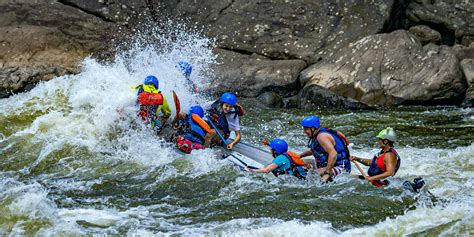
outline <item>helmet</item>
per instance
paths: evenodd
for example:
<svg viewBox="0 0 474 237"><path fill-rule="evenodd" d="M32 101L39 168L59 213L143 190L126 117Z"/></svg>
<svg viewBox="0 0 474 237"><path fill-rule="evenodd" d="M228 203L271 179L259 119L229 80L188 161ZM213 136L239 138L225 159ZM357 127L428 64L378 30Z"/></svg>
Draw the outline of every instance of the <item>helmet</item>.
<svg viewBox="0 0 474 237"><path fill-rule="evenodd" d="M153 84L157 90L159 88L159 84L158 80L155 76L151 75L150 75L146 77L145 78L143 84Z"/></svg>
<svg viewBox="0 0 474 237"><path fill-rule="evenodd" d="M301 123L302 126L308 128L312 128L312 127L316 128L320 128L320 122L318 117L314 115L312 115L304 118Z"/></svg>
<svg viewBox="0 0 474 237"><path fill-rule="evenodd" d="M196 114L200 117L202 117L200 118L204 117L204 111L202 107L198 105L194 105L196 106L192 106L189 111L189 114Z"/></svg>
<svg viewBox="0 0 474 237"><path fill-rule="evenodd" d="M235 106L237 102L236 96L232 93L228 92L225 92L220 98L220 103L225 103L229 104L233 106Z"/></svg>
<svg viewBox="0 0 474 237"><path fill-rule="evenodd" d="M282 154L288 151L288 146L287 142L286 142L282 139L276 139L272 140L269 146L278 154Z"/></svg>
<svg viewBox="0 0 474 237"><path fill-rule="evenodd" d="M184 76L189 77L191 75L192 69L192 65L189 63L185 61L179 61L177 64L178 69L182 72Z"/></svg>
<svg viewBox="0 0 474 237"><path fill-rule="evenodd" d="M386 139L392 142L395 142L396 140L396 134L393 128L389 127L385 129L384 129L378 133L378 135L376 137L383 140L384 139Z"/></svg>

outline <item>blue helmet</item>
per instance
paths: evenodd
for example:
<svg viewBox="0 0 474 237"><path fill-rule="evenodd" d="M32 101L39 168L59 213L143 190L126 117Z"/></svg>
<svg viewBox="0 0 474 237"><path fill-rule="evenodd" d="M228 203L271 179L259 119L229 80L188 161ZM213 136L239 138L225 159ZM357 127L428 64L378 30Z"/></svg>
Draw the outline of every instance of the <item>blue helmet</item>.
<svg viewBox="0 0 474 237"><path fill-rule="evenodd" d="M196 106L192 106L189 111L189 114L196 114L200 117L202 117L200 118L204 117L204 111L202 107L198 105L194 105Z"/></svg>
<svg viewBox="0 0 474 237"><path fill-rule="evenodd" d="M192 65L189 63L185 61L179 61L177 64L178 69L181 71L184 76L189 77L191 75L192 69Z"/></svg>
<svg viewBox="0 0 474 237"><path fill-rule="evenodd" d="M282 139L276 139L272 140L269 146L278 154L282 154L287 152L288 150L288 146L287 142Z"/></svg>
<svg viewBox="0 0 474 237"><path fill-rule="evenodd" d="M301 123L302 126L308 128L320 128L320 121L318 117L314 115L312 115L304 118Z"/></svg>
<svg viewBox="0 0 474 237"><path fill-rule="evenodd" d="M235 106L237 102L237 98L236 97L233 93L227 92L225 92L220 98L220 103L225 103L229 104L233 106Z"/></svg>
<svg viewBox="0 0 474 237"><path fill-rule="evenodd" d="M151 75L150 75L146 77L145 78L143 84L153 84L157 90L159 88L159 84L158 80L155 76Z"/></svg>

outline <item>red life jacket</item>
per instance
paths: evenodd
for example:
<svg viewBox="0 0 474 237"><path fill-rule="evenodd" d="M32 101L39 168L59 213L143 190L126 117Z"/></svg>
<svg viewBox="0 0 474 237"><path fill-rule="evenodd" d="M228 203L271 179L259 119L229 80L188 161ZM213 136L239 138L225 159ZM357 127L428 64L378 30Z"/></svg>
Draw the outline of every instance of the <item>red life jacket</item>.
<svg viewBox="0 0 474 237"><path fill-rule="evenodd" d="M378 153L372 160L371 164L368 171L368 175L371 176L375 176L383 173L386 172L386 166L384 162L384 158L386 154L386 153L390 152L396 155L397 159L397 163L395 169L395 175L398 170L400 166L401 161L400 157L395 149L391 148L388 151L384 152L383 150ZM373 184L374 185L378 187L383 185L387 185L388 184L388 180L384 180L380 181L381 180L377 181L374 181Z"/></svg>

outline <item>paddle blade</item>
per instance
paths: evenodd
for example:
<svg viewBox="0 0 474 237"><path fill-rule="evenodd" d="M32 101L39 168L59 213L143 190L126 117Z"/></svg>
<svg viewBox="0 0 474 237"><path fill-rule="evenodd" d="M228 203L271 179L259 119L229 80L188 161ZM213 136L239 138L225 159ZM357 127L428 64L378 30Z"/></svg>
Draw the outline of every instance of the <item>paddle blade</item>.
<svg viewBox="0 0 474 237"><path fill-rule="evenodd" d="M178 97L175 91L173 89L173 96L174 102L176 109L176 115L177 117L180 112L180 102Z"/></svg>

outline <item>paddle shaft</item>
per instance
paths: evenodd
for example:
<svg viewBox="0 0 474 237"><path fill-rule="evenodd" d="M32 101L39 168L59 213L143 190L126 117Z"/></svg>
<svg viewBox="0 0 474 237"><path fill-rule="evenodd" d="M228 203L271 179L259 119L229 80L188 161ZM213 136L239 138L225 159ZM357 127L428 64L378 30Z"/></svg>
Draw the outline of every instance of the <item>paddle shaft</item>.
<svg viewBox="0 0 474 237"><path fill-rule="evenodd" d="M225 139L217 128L209 117L208 115L207 118L209 122L216 132L224 144L227 145L227 143Z"/></svg>
<svg viewBox="0 0 474 237"><path fill-rule="evenodd" d="M364 172L356 161L352 161L355 165L356 167L366 180L368 181L368 177L366 176Z"/></svg>

